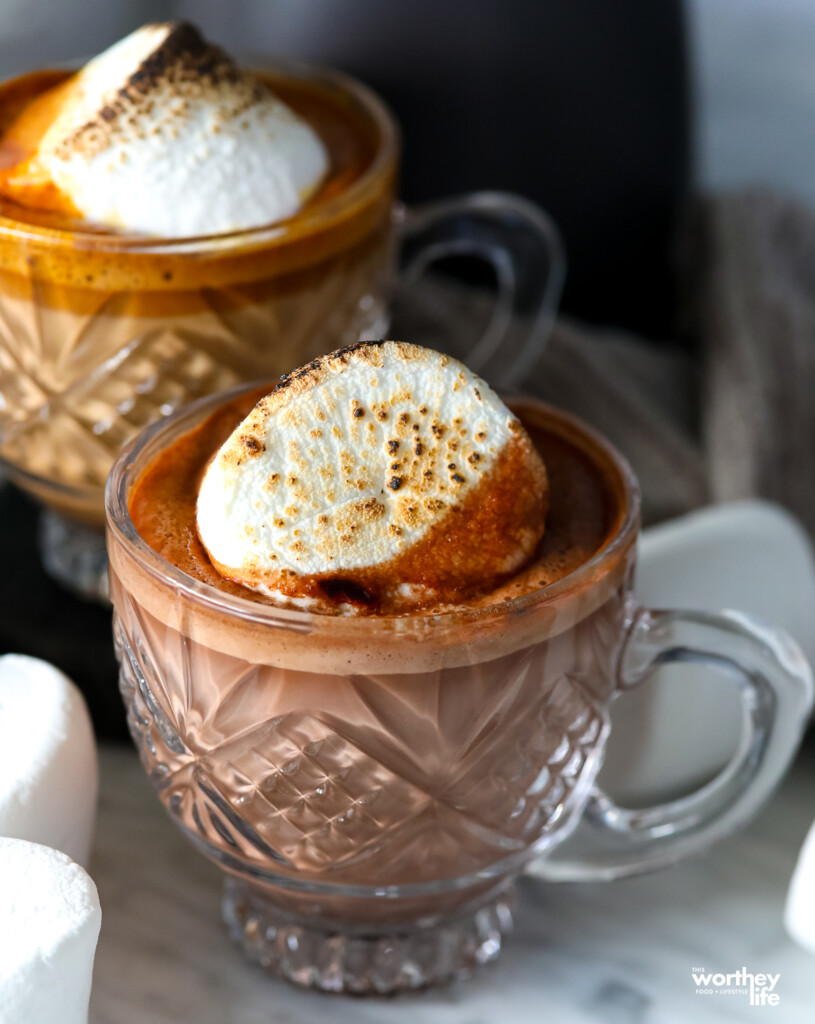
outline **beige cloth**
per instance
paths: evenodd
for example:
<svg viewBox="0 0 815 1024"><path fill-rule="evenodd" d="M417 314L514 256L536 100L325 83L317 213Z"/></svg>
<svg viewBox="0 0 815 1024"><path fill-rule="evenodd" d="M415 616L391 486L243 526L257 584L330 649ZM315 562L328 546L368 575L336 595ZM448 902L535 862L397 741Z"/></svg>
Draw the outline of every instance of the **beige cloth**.
<svg viewBox="0 0 815 1024"><path fill-rule="evenodd" d="M714 500L726 500L756 494L785 504L815 534L815 289L815 211L762 190L725 197L707 205L705 263L710 271L702 293L701 323L705 357L703 403L708 473Z"/></svg>
<svg viewBox="0 0 815 1024"><path fill-rule="evenodd" d="M695 424L696 378L695 360L689 351L675 346L657 346L625 332L588 327L562 317L554 329L543 354L522 386L523 391L543 398L582 417L609 438L630 461L642 485L644 520L650 523L676 515L709 501L709 490ZM422 344L455 354L467 362L467 349L476 341L489 317L491 299L458 286L426 280L396 302L391 337L420 340ZM509 349L513 348L524 327L515 326ZM483 371L488 380L492 377L493 363Z"/></svg>
<svg viewBox="0 0 815 1024"><path fill-rule="evenodd" d="M603 432L629 459L642 483L645 522L656 522L710 502L762 495L786 505L815 533L815 472L811 451L815 435L815 213L798 204L763 191L749 191L711 199L702 204L689 253L695 286L686 304L693 312L693 344L656 343L626 333L560 319L523 388L576 413ZM396 302L392 337L415 338L463 357L488 321L491 299L458 286L427 279ZM516 324L506 347L511 351L525 325Z"/></svg>

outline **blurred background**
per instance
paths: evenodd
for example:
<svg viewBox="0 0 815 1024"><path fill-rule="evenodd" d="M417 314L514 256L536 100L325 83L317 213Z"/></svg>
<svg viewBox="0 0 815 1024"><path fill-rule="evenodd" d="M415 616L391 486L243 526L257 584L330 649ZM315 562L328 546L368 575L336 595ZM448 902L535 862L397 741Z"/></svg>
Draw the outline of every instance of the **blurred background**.
<svg viewBox="0 0 815 1024"><path fill-rule="evenodd" d="M815 201L815 61L815 5L809 0L511 0L469 0L467 4L417 0L230 0L111 0L54 4L47 0L1 0L0 5L0 62L5 75L96 53L146 20L188 17L213 38L238 53L284 54L341 67L371 83L393 106L405 131L404 197L411 202L475 188L503 188L530 196L550 211L565 235L571 263L564 308L588 319L664 336L675 328L677 218L691 186L704 190L760 181Z"/></svg>

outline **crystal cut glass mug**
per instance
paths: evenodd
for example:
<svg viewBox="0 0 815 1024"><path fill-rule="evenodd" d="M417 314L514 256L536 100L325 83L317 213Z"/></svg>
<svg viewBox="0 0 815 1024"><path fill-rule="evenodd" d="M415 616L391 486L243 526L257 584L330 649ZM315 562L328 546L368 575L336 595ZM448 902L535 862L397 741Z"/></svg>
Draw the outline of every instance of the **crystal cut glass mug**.
<svg viewBox="0 0 815 1024"><path fill-rule="evenodd" d="M630 595L639 523L639 487L626 463L601 436L565 413L526 399L512 404L521 417L575 444L602 470L616 496L618 512L606 542L596 555L562 580L494 607L392 618L317 615L252 603L194 580L160 557L138 534L127 510L131 487L157 453L200 422L229 396L215 396L147 429L118 456L107 485L107 530L115 640L130 728L160 801L193 844L226 872L223 912L231 933L252 960L300 985L336 992L385 993L431 985L495 958L511 922L512 882L523 871L551 881L609 879L673 863L742 826L766 799L794 756L813 699L809 665L789 637L733 613L714 615L642 610ZM741 744L731 763L712 782L684 799L636 811L620 808L595 785L610 728L609 708L615 696L668 661L711 665L738 683L743 715Z"/></svg>
<svg viewBox="0 0 815 1024"><path fill-rule="evenodd" d="M285 100L324 129L334 168L322 195L294 217L267 227L216 236L168 240L103 233L17 220L9 203L0 208L0 468L8 478L47 506L41 529L41 548L47 570L75 592L105 598L104 484L117 451L144 426L202 396L260 377L270 379L344 344L385 334L389 296L403 283L414 279L428 263L448 256L471 255L492 263L499 287L494 316L483 338L470 353L456 353L506 386L517 381L540 352L553 321L563 283L565 262L557 231L542 210L517 196L477 193L408 210L394 201L399 159L399 128L383 103L363 85L337 72L280 61L259 72ZM38 72L0 85L0 130L12 118L41 78L40 89L58 83L69 71ZM521 303L531 327L515 351L508 350L507 327Z"/></svg>

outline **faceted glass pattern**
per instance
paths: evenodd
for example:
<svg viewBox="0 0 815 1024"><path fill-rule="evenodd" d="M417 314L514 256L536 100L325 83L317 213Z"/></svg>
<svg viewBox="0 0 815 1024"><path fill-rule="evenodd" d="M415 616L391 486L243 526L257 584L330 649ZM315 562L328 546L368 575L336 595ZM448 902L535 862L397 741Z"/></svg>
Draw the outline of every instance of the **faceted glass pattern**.
<svg viewBox="0 0 815 1024"><path fill-rule="evenodd" d="M83 289L40 281L35 268L27 281L3 271L0 285L0 456L39 481L16 480L56 507L61 507L60 484L88 492L86 518L102 519L102 488L117 451L149 422L169 414L198 397L250 380L274 377L326 351L381 331L384 323L384 294L392 263L392 232L390 228L304 272L241 286L215 287L203 282L200 290L172 293Z"/></svg>
<svg viewBox="0 0 815 1024"><path fill-rule="evenodd" d="M581 809L598 766L608 727L605 704L612 689L610 647L621 634L623 603L619 594L577 625L548 640L492 661L423 673L391 675L324 675L250 663L207 647L155 619L113 578L115 637L130 726L145 765L167 809L198 846L245 877L285 886L287 878L340 886L412 886L458 879L485 871L499 875L561 829Z"/></svg>

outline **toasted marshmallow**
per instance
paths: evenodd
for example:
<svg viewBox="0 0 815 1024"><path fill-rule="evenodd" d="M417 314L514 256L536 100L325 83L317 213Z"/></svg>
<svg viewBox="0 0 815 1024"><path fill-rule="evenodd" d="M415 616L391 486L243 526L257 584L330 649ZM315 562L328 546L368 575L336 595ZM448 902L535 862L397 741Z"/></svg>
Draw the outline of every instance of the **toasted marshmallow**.
<svg viewBox="0 0 815 1024"><path fill-rule="evenodd" d="M329 165L328 153L316 132L254 76L241 70L222 50L206 42L195 28L183 22L145 25L89 62L59 93L56 113L29 159L6 176L4 191L25 201L25 190L34 184L34 195L58 197L44 204L59 207L63 198L67 209L94 223L120 230L168 238L215 234L267 225L294 215L322 182ZM10 133L26 134L24 124Z"/></svg>
<svg viewBox="0 0 815 1024"><path fill-rule="evenodd" d="M419 346L390 341L362 343L320 358L282 379L272 394L262 399L216 454L204 474L197 502L198 533L215 567L225 577L273 597L306 598L333 607L384 612L455 602L489 586L520 568L533 554L543 533L548 491L545 467L522 425L487 385L456 360Z"/></svg>

